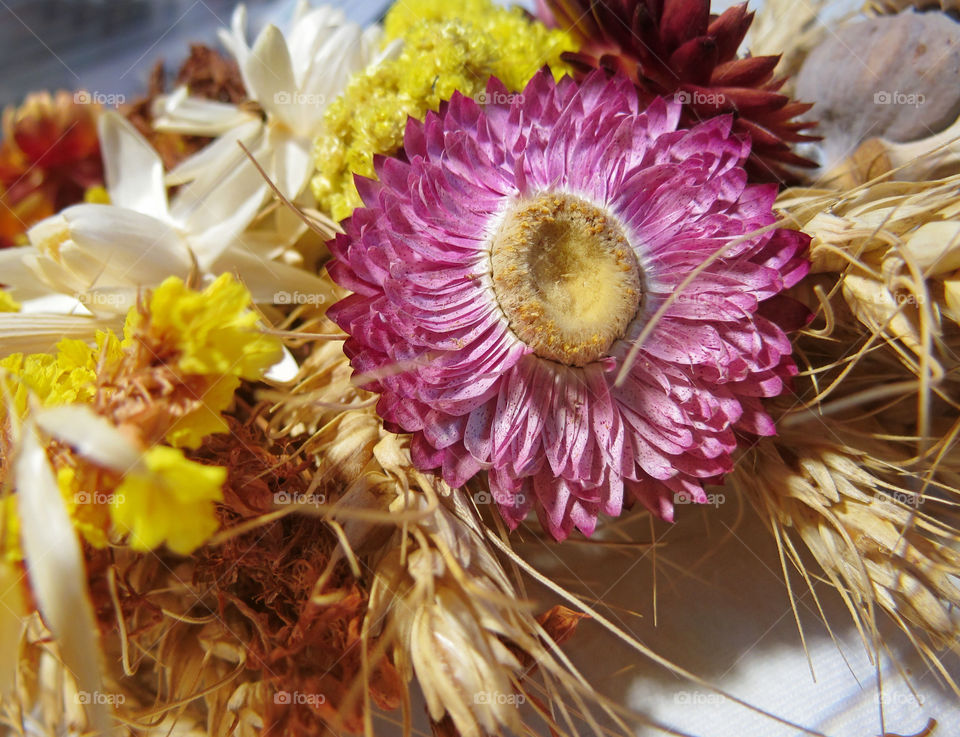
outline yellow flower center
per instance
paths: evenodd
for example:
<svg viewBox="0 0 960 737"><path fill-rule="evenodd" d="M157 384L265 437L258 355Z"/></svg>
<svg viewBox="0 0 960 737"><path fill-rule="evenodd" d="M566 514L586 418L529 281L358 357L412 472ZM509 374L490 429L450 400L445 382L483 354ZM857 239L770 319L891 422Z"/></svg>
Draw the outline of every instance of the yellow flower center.
<svg viewBox="0 0 960 737"><path fill-rule="evenodd" d="M619 223L602 209L580 198L567 194L549 193L519 201L506 216L491 242L491 262L493 286L498 302L515 334L539 356L568 365L582 366L605 356L614 342L622 337L637 313L643 298L642 274L635 255Z"/></svg>

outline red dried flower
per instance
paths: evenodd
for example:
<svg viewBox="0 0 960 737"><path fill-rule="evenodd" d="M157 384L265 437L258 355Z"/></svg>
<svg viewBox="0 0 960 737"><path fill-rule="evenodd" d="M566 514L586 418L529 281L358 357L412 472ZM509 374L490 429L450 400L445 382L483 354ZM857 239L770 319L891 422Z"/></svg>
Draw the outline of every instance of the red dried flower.
<svg viewBox="0 0 960 737"><path fill-rule="evenodd" d="M791 180L790 167L814 167L815 163L794 153L789 144L818 139L803 132L816 124L796 121L797 117L811 108L811 104L797 102L778 92L786 79L773 77L780 56L737 57L738 50L755 15L747 10L747 3L730 8L718 17L710 15L710 0L545 0L540 14L553 14L546 19L568 30L582 45L580 51L563 54L582 78L595 68L624 73L634 81L644 106L657 96L672 96L685 105L680 125L686 127L719 114L734 113L734 132L750 134L753 150L745 168L753 179L760 181Z"/></svg>

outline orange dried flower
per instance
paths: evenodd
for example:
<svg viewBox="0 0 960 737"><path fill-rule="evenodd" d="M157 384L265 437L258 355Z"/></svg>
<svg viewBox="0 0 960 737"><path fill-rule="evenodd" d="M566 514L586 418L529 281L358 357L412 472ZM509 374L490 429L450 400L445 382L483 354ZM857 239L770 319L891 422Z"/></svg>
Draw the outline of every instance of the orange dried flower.
<svg viewBox="0 0 960 737"><path fill-rule="evenodd" d="M72 204L82 201L87 188L103 184L103 172L96 122L101 106L86 102L84 97L60 90L55 95L45 92L31 93L20 107L7 107L3 113L3 140L0 144L0 248L18 244L27 229L36 222Z"/></svg>

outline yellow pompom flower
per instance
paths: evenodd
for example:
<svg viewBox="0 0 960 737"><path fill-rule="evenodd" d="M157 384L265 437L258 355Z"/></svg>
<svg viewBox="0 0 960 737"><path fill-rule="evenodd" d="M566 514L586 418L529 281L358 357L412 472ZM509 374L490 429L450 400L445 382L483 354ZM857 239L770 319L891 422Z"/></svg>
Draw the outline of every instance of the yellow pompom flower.
<svg viewBox="0 0 960 737"><path fill-rule="evenodd" d="M219 526L214 503L222 499L222 487L227 475L226 468L208 466L186 459L180 450L164 446L156 446L144 454L144 469L129 472L116 489L110 504L110 515L116 529L128 535L127 543L133 550L150 551L164 544L174 553L188 555L205 542L215 533Z"/></svg>
<svg viewBox="0 0 960 737"><path fill-rule="evenodd" d="M251 300L249 292L229 274L223 274L201 292L190 289L177 277L168 278L152 294L144 309L133 311L127 317L123 347L141 356L141 363L150 365L160 359L166 368L177 374L184 391L171 393L168 402L178 408L166 433L165 440L176 447L197 448L208 434L227 431L226 424L219 413L228 408L241 379L256 380L283 356L280 338L263 333L258 326L258 314L249 308Z"/></svg>
<svg viewBox="0 0 960 737"><path fill-rule="evenodd" d="M282 357L281 342L275 337L263 334L257 329L258 315L249 308L251 298L249 292L229 274L223 274L200 293L191 289L178 277L169 277L153 292L145 312L131 311L125 329L125 346L136 340L144 340L177 353L176 367L185 374L233 376L254 380L260 378L263 372Z"/></svg>
<svg viewBox="0 0 960 737"><path fill-rule="evenodd" d="M558 78L569 70L559 55L576 47L568 33L549 29L525 15L521 9L500 7L489 0L468 0L454 9L442 0L409 0L393 5L385 20L385 43L401 42L400 53L352 79L343 94L327 107L324 132L315 143L315 156L318 172L313 181L313 191L321 207L338 219L346 218L360 202L352 175L374 176L373 157L378 154L392 154L401 147L407 117L422 119L456 91L475 98L485 91L488 78L496 75L508 89L518 92L543 65L549 65Z"/></svg>
<svg viewBox="0 0 960 737"><path fill-rule="evenodd" d="M165 436L165 440L174 447L195 449L200 446L204 438L211 434L227 432L229 427L220 413L229 406L240 383L240 379L233 376L220 377L200 395L201 403L196 409L177 419Z"/></svg>
<svg viewBox="0 0 960 737"><path fill-rule="evenodd" d="M108 469L53 436L49 450L60 490L76 529L95 547L104 547L123 534L137 550L151 549L165 543L176 552L188 552L204 542L218 527L214 504L220 497L226 470L188 461L178 448L198 448L209 434L228 431L222 412L230 406L242 379L257 379L282 356L282 341L261 331L247 289L226 273L200 292L189 288L179 279L169 278L128 313L122 341L114 332L99 332L94 346L72 338L60 341L55 354L15 354L0 360L0 424L26 418L32 406L84 404L123 432L134 450L147 448L142 465L123 476L117 468ZM0 454L13 436L0 425ZM0 507L0 523L12 515Z"/></svg>
<svg viewBox="0 0 960 737"><path fill-rule="evenodd" d="M64 466L57 469L57 483L66 508L76 529L81 533L86 541L96 548L105 548L109 542L107 532L110 520L106 502L110 500L110 495L99 490L101 486L95 482L100 475L95 468L81 469L79 476L76 467Z"/></svg>
<svg viewBox="0 0 960 737"><path fill-rule="evenodd" d="M0 360L0 377L5 382L6 395L12 399L12 404L19 417L25 416L28 404L27 398L30 393L44 405L50 406L59 404L91 402L96 390L96 372L97 360L94 350L81 340L65 339L58 342L56 355L46 354L12 354ZM0 410L0 418L4 412Z"/></svg>

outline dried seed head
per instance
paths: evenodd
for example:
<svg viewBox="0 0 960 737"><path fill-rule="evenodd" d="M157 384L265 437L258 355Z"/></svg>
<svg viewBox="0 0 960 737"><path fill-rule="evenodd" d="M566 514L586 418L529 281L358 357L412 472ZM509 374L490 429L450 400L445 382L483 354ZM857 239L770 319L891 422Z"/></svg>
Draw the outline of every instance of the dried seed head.
<svg viewBox="0 0 960 737"><path fill-rule="evenodd" d="M950 579L960 573L960 556L952 548L960 539L960 531L934 518L936 507L942 504L931 485L926 491L904 470L905 455L893 456L890 446L858 436L855 447L836 440L847 433L840 424L827 421L827 432L810 433L808 428L783 431L777 438L762 439L729 477L735 488L746 495L787 546L786 551L802 571L797 549L788 541L794 533L813 555L830 580L852 604L851 611L872 629L871 612L881 608L906 631L924 633L935 647L955 646L960 632L960 591Z"/></svg>
<svg viewBox="0 0 960 737"><path fill-rule="evenodd" d="M522 731L518 708L525 698L518 688L523 666L507 643L529 647L536 630L535 620L523 610L498 563L486 545L442 504L418 528L426 537L406 551L397 544L378 562L371 597L371 616L396 632L394 659L404 679L416 678L424 693L430 715L436 723L449 715L458 733L466 737L480 737L507 729L516 733Z"/></svg>

